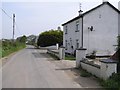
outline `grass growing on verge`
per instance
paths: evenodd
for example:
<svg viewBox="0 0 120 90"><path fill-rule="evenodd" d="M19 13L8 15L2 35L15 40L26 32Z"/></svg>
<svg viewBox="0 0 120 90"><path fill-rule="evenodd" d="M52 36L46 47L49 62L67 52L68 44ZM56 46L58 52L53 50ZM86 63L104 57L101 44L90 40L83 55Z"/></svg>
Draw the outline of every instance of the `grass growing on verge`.
<svg viewBox="0 0 120 90"><path fill-rule="evenodd" d="M10 41L3 41L2 44L2 50L1 48L2 53L2 57L4 57L14 52L26 47L27 46L23 43L18 42L14 42L14 43Z"/></svg>
<svg viewBox="0 0 120 90"><path fill-rule="evenodd" d="M105 90L120 90L120 73L114 73L113 75L106 80L100 79L98 77L98 81L101 83L99 84L105 88L107 89Z"/></svg>
<svg viewBox="0 0 120 90"><path fill-rule="evenodd" d="M74 56L70 55L65 55L65 60L76 60L76 58Z"/></svg>
<svg viewBox="0 0 120 90"><path fill-rule="evenodd" d="M80 76L85 77L91 77L92 75L92 74L87 72L86 70L81 69L80 72Z"/></svg>
<svg viewBox="0 0 120 90"><path fill-rule="evenodd" d="M58 57L50 53L48 53L52 58L56 60L60 60Z"/></svg>

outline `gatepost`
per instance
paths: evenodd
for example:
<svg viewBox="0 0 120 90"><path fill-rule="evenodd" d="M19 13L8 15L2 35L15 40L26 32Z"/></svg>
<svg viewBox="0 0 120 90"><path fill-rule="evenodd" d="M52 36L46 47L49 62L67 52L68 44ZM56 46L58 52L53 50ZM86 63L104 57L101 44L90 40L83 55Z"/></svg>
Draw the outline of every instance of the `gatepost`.
<svg viewBox="0 0 120 90"><path fill-rule="evenodd" d="M59 50L59 59L61 60L65 58L65 47L60 47Z"/></svg>
<svg viewBox="0 0 120 90"><path fill-rule="evenodd" d="M80 61L84 59L86 56L86 50L88 49L84 48L79 48L81 49L77 49L76 52L76 67L79 68L80 66Z"/></svg>

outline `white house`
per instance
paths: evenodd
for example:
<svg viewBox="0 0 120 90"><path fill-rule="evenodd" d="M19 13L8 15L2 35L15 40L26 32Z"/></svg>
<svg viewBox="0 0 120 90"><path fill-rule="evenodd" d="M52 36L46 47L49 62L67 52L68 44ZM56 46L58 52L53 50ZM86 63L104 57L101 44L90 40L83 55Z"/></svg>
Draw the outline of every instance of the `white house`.
<svg viewBox="0 0 120 90"><path fill-rule="evenodd" d="M63 39L63 45L65 48L65 52L68 53L74 53L77 48L86 48L87 50L87 54L89 55L94 52L96 52L96 55L100 56L107 55L111 55L115 52L116 48L117 42L118 31L120 31L118 27L119 26L118 23L119 22L118 17L120 17L120 11L111 4L108 2L106 1L96 7L84 13L81 13L81 11L78 12L80 12L79 16L78 16L67 22L63 24L62 24L64 32Z"/></svg>

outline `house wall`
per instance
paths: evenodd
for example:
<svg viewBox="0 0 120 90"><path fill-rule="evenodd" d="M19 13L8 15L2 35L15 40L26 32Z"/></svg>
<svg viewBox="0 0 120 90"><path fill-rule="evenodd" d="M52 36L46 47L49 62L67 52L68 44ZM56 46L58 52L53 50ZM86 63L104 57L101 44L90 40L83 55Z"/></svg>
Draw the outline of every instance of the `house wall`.
<svg viewBox="0 0 120 90"><path fill-rule="evenodd" d="M118 34L120 37L120 15L119 13L118 20Z"/></svg>
<svg viewBox="0 0 120 90"><path fill-rule="evenodd" d="M63 44L64 48L66 45L65 44L66 39L67 41L67 50L66 48L65 52L70 53L74 53L74 50L76 50L76 39L78 39L79 45L80 48L81 46L81 41L82 27L82 19L81 18L79 19L74 21L70 23L65 25L66 26L63 26L64 33L62 34L64 34L63 37ZM76 28L76 22L79 21L79 28L80 26L79 31L80 32L75 32ZM65 34L65 28L67 25L67 34ZM70 41L70 37L71 39L73 41ZM73 46L73 49L70 47Z"/></svg>
<svg viewBox="0 0 120 90"><path fill-rule="evenodd" d="M118 33L120 37L120 13L118 16ZM120 12L120 0L118 3L118 8Z"/></svg>
<svg viewBox="0 0 120 90"><path fill-rule="evenodd" d="M93 51L97 51L97 55L110 55L114 53L115 52L115 48L117 48L113 45L117 45L118 28L118 13L109 6L109 5L106 4L85 15L83 19L84 23L84 28L83 32L84 30L83 38L84 47L87 48L87 54L89 54L93 52ZM87 28L91 26L92 26L93 26L93 31L91 31Z"/></svg>

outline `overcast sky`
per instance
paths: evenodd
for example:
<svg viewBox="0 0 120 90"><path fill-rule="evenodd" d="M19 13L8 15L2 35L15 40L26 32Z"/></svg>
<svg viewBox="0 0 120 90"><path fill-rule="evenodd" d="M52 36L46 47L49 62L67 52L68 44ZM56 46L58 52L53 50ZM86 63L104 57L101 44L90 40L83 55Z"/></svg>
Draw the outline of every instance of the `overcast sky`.
<svg viewBox="0 0 120 90"><path fill-rule="evenodd" d="M33 0L29 0L29 2L26 0L18 0L16 3L15 0L2 0L2 9L10 16L9 18L6 14L1 11L2 17L2 38L8 38L8 39L12 38L12 20L10 17L12 17L12 14L15 13L16 17L16 23L17 25L15 29L15 37L18 37L22 35L27 35L27 36L32 34L37 35L39 35L41 32L52 29L57 29L58 26L61 26L62 29L61 23L62 24L71 19L77 16L78 16L79 4L80 3L82 3L82 9L84 12L102 3L102 0L66 0L57 0L59 1L51 0L38 0L40 1L36 0L32 1ZM109 2L115 6L117 9L118 7L118 1L120 0L109 0Z"/></svg>

